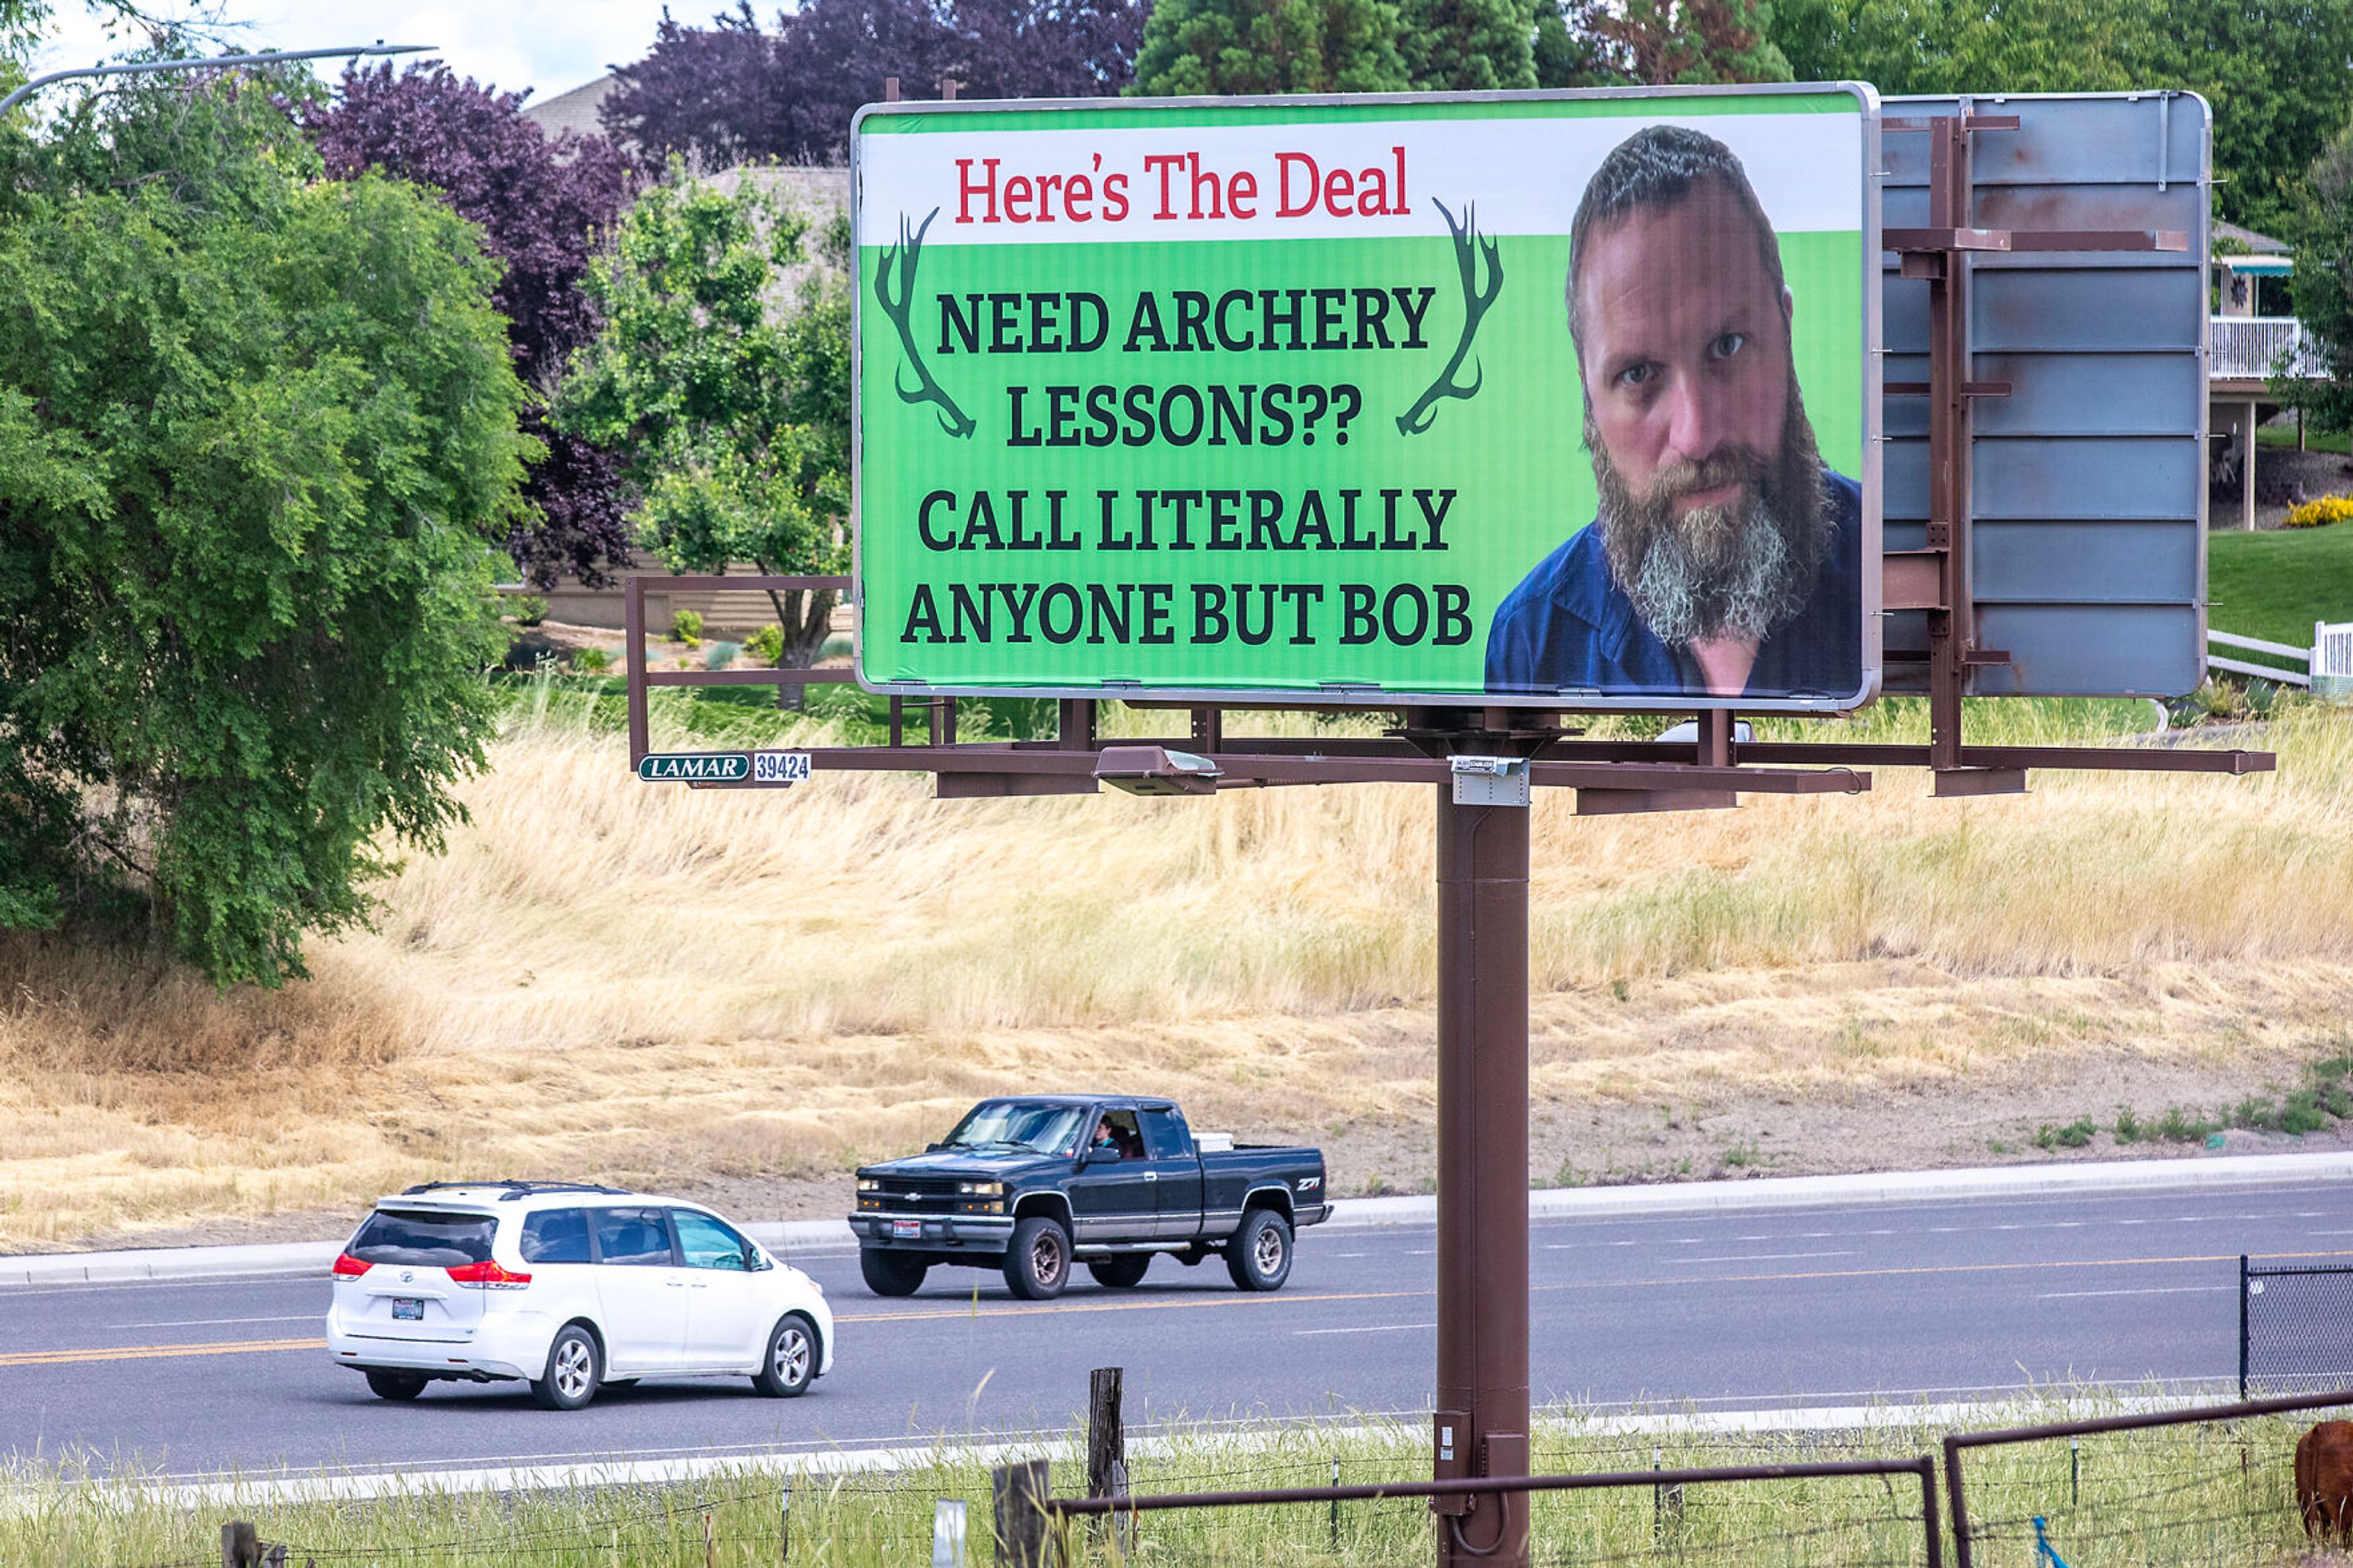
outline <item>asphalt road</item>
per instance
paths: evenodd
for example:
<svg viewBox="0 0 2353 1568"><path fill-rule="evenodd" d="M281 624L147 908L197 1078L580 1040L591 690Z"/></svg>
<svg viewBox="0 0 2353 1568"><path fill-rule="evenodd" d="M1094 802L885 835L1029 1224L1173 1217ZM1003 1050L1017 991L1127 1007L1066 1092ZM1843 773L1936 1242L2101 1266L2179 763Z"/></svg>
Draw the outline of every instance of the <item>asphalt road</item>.
<svg viewBox="0 0 2353 1568"><path fill-rule="evenodd" d="M1138 1289L1104 1290L1084 1278L1053 1303L1015 1302L996 1274L940 1268L915 1299L886 1301L866 1293L848 1251L793 1258L824 1285L839 1318L837 1370L800 1401L768 1401L738 1380L649 1383L569 1415L537 1411L520 1384L438 1385L411 1405L376 1402L357 1375L329 1364L319 1336L328 1288L322 1278L0 1289L0 1454L194 1478L233 1470L431 1469L882 1445L935 1436L1066 1429L1084 1404L1089 1367L1124 1365L1130 1423L1428 1411L1434 1358L1434 1231L1423 1226L1305 1232L1289 1286L1268 1297L1233 1291L1216 1260L1189 1270L1163 1258ZM1538 1402L1689 1404L1717 1410L1982 1397L2055 1380L2217 1391L2236 1376L2236 1258L2241 1252L2353 1259L2353 1194L2341 1186L2287 1184L2208 1192L1853 1206L1771 1213L1540 1222L1533 1230L1533 1376Z"/></svg>

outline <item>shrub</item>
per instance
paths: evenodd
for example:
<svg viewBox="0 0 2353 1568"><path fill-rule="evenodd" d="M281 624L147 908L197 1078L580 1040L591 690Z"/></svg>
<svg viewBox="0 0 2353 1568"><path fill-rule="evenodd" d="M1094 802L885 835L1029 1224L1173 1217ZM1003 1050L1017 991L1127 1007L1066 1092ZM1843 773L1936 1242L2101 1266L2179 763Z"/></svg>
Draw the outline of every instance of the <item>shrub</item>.
<svg viewBox="0 0 2353 1568"><path fill-rule="evenodd" d="M2087 1146L2098 1131L2096 1123L2088 1117L2082 1117L2061 1128L2043 1123L2038 1130L2033 1141L2037 1147L2047 1150L2058 1147L2075 1149Z"/></svg>
<svg viewBox="0 0 2353 1568"><path fill-rule="evenodd" d="M690 610L681 609L674 612L672 619L672 637L691 647L700 646L704 626L703 618L699 613Z"/></svg>
<svg viewBox="0 0 2353 1568"><path fill-rule="evenodd" d="M2330 495L2306 501L2288 511L2282 521L2284 528L2308 528L2330 525L2353 520L2353 496Z"/></svg>
<svg viewBox="0 0 2353 1568"><path fill-rule="evenodd" d="M721 640L712 643L705 651L704 666L707 670L721 670L732 665L742 651L741 646L733 642Z"/></svg>
<svg viewBox="0 0 2353 1568"><path fill-rule="evenodd" d="M612 657L607 649L596 647L586 647L575 651L572 659L574 670L586 674L602 674L611 667Z"/></svg>
<svg viewBox="0 0 2353 1568"><path fill-rule="evenodd" d="M536 627L543 622L548 608L544 598L530 595L516 595L509 601L513 617L517 625L526 627Z"/></svg>
<svg viewBox="0 0 2353 1568"><path fill-rule="evenodd" d="M780 626L771 624L760 627L745 640L744 650L772 668L780 662L784 643L783 632Z"/></svg>
<svg viewBox="0 0 2353 1568"><path fill-rule="evenodd" d="M2220 1124L2189 1115L2181 1107L2171 1107L2156 1125L2155 1135L2158 1140L2168 1142L2195 1142L2202 1141L2209 1133L2220 1131Z"/></svg>
<svg viewBox="0 0 2353 1568"><path fill-rule="evenodd" d="M2120 1107L2117 1112L2114 1131L2115 1140L2119 1145L2136 1143L2153 1136L2152 1129L2141 1121L2129 1107Z"/></svg>

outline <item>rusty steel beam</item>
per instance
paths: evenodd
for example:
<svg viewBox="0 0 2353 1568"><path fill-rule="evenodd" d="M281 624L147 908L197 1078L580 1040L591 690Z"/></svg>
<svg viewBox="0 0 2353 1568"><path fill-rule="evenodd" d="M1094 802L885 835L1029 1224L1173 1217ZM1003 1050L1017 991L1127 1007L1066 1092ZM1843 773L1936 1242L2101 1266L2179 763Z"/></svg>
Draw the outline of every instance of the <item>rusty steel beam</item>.
<svg viewBox="0 0 2353 1568"><path fill-rule="evenodd" d="M643 579L633 576L625 580L624 609L626 646L624 662L628 742L633 770L649 751L649 721L647 703Z"/></svg>
<svg viewBox="0 0 2353 1568"><path fill-rule="evenodd" d="M818 668L797 668L646 671L640 679L647 687L787 686L855 682L856 673L846 666Z"/></svg>
<svg viewBox="0 0 2353 1568"><path fill-rule="evenodd" d="M1528 889L1531 811L1523 806L1456 805L1450 778L1437 784L1437 1365L1434 1410L1460 1420L1455 1476L1509 1476L1526 1472L1530 1430ZM1526 1568L1529 1513L1525 1494L1501 1492L1487 1509L1440 1510L1439 1568Z"/></svg>
<svg viewBox="0 0 2353 1568"><path fill-rule="evenodd" d="M701 592L731 591L759 592L820 591L849 593L854 585L854 578L842 575L676 575L630 578L661 592Z"/></svg>

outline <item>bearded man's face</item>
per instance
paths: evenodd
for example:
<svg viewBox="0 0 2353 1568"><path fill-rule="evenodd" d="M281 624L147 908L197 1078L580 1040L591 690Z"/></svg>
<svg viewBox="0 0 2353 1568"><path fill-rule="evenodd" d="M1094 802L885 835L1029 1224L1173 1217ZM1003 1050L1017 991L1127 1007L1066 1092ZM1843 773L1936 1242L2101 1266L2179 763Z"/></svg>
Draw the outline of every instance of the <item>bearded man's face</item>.
<svg viewBox="0 0 2353 1568"><path fill-rule="evenodd" d="M1597 526L1613 573L1654 635L1672 645L1721 637L1761 638L1804 609L1834 529L1789 351L1789 302L1767 269L1753 221L1730 191L1709 181L1668 207L1634 212L1589 237L1577 268L1586 442L1593 456L1599 501Z"/></svg>

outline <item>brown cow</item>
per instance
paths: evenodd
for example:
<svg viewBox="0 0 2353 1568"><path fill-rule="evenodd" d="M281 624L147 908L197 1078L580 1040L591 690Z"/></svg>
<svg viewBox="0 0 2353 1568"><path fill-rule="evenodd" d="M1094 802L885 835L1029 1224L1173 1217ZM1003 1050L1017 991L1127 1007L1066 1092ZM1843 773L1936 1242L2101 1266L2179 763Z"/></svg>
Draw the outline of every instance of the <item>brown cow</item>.
<svg viewBox="0 0 2353 1568"><path fill-rule="evenodd" d="M2296 1497L2308 1536L2323 1542L2333 1533L2353 1542L2353 1421L2325 1421L2315 1426L2298 1442L2294 1461Z"/></svg>

